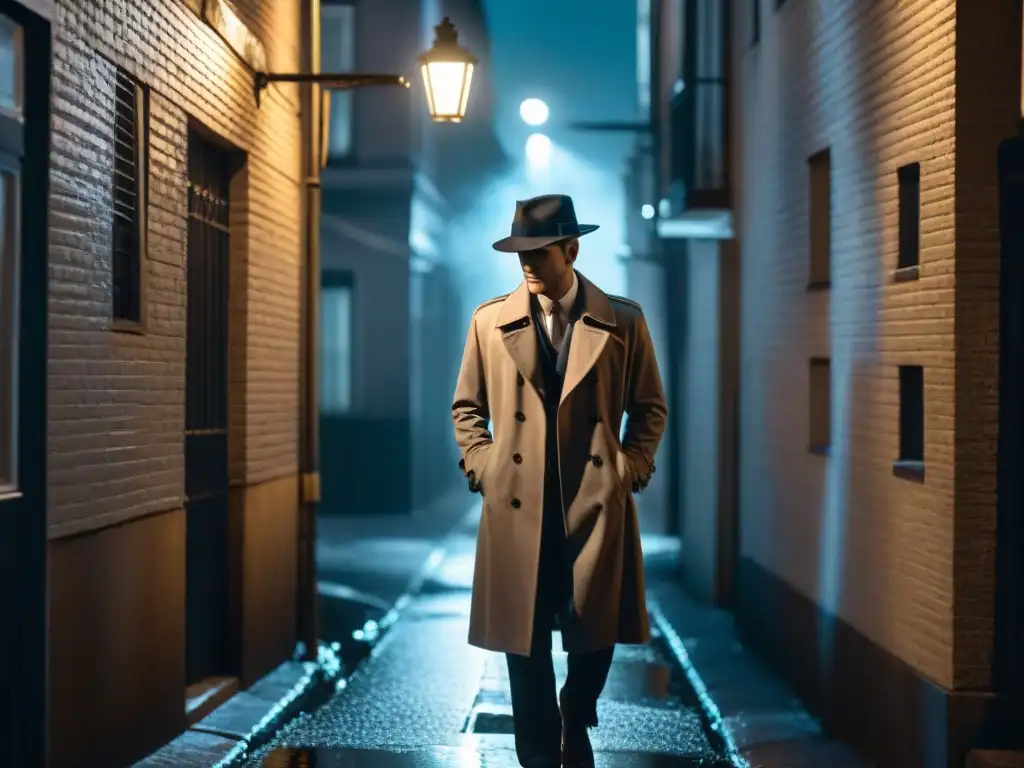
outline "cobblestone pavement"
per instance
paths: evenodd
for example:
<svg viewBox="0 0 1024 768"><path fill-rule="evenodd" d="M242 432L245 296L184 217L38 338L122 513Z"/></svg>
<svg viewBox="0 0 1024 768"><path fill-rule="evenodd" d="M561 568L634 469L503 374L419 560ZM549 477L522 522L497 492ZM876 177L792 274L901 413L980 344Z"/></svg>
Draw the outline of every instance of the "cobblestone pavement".
<svg viewBox="0 0 1024 768"><path fill-rule="evenodd" d="M247 768L289 768L308 765L320 768L403 768L407 767L498 768L517 765L511 733L505 658L466 645L475 530L471 523L451 540L446 556L363 665L323 707L294 721L267 746L251 754L243 765ZM591 731L599 765L608 768L678 768L726 765L708 740L696 698L681 669L673 661L659 636L646 647L618 647L606 691L599 707L600 727ZM648 581L658 582L657 558L648 557ZM556 671L564 677L564 655L556 652Z"/></svg>

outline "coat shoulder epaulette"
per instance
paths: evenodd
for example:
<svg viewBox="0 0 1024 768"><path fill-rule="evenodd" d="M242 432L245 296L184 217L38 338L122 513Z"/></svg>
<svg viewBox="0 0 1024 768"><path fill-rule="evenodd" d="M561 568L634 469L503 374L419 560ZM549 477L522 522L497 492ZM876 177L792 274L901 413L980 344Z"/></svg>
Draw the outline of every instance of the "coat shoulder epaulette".
<svg viewBox="0 0 1024 768"><path fill-rule="evenodd" d="M608 297L611 301L621 303L642 312L642 308L640 304L630 299L620 296L608 294Z"/></svg>
<svg viewBox="0 0 1024 768"><path fill-rule="evenodd" d="M477 306L474 311L474 315L482 309L489 306L502 301L507 298L509 294L505 294L493 298L486 301Z"/></svg>

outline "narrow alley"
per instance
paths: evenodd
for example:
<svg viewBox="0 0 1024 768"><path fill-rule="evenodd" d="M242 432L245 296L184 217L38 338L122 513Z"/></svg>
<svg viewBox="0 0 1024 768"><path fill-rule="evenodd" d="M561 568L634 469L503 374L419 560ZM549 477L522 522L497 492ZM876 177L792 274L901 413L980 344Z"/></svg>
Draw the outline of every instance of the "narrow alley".
<svg viewBox="0 0 1024 768"><path fill-rule="evenodd" d="M527 764L623 768L1024 768L1024 286L1024 3L953 0L515 0L0 0L0 658L0 768L499 768Z"/></svg>
<svg viewBox="0 0 1024 768"><path fill-rule="evenodd" d="M432 550L444 556L425 557L423 573L413 577L415 593L399 599L400 615L366 659L324 705L286 725L267 745L252 751L235 765L251 768L361 768L515 766L506 665L502 655L481 651L466 644L475 539L479 507L464 517ZM726 614L699 607L685 597L674 574L678 555L678 540L664 536L644 537L653 638L648 646L619 646L599 710L600 726L591 732L598 766L639 768L703 766L758 766L762 768L862 768L863 764L845 748L822 737L816 724L802 709L790 692L744 653L734 638L729 638ZM689 656L704 661L726 710L719 711ZM371 584L373 568L386 567L387 556L365 561L363 574L345 574ZM555 633L556 672L561 684L566 670ZM699 632L680 636L682 625ZM369 523L361 527L370 541ZM376 520L382 530L388 520Z"/></svg>

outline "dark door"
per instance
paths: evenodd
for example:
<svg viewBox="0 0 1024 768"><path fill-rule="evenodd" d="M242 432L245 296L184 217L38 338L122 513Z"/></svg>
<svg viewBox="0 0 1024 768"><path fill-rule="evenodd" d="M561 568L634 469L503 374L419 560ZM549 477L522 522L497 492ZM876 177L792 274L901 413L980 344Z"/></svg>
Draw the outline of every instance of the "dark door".
<svg viewBox="0 0 1024 768"><path fill-rule="evenodd" d="M1024 137L1005 140L999 150L1001 262L1000 287L1000 352L997 528L995 646L993 662L994 686L1006 697L1020 703L1024 696Z"/></svg>
<svg viewBox="0 0 1024 768"><path fill-rule="evenodd" d="M231 549L228 507L227 423L228 284L229 264L228 193L230 173L229 154L197 133L190 131L188 153L188 217L187 285L185 478L187 535L186 616L187 684L192 685L212 677L234 676L237 672L232 644Z"/></svg>
<svg viewBox="0 0 1024 768"><path fill-rule="evenodd" d="M49 131L50 25L15 4L4 4L0 13L0 121L0 618L0 657L6 661L0 679L0 766L41 766L45 764L46 623L46 364L47 232Z"/></svg>

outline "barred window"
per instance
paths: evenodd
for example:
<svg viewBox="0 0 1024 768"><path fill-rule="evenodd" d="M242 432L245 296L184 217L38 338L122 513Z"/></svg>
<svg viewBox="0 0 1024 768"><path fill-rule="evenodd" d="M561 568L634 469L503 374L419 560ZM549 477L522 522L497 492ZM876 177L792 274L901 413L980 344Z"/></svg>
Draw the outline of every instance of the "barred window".
<svg viewBox="0 0 1024 768"><path fill-rule="evenodd" d="M117 320L140 323L142 319L142 265L145 249L147 156L145 140L148 114L148 96L145 89L127 73L118 67L116 74L115 99L114 142L112 261L113 304L112 315Z"/></svg>

